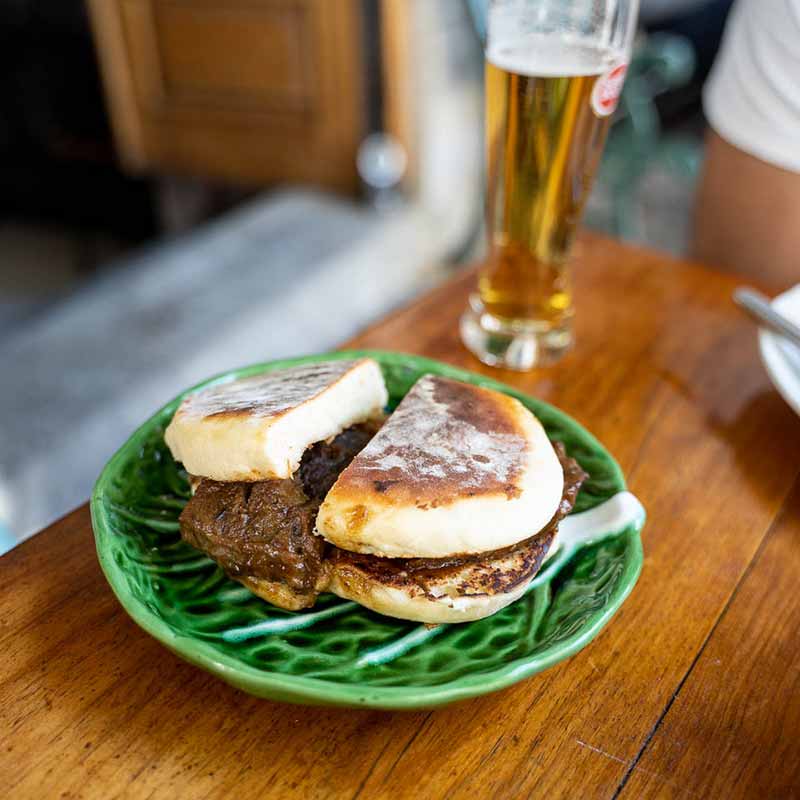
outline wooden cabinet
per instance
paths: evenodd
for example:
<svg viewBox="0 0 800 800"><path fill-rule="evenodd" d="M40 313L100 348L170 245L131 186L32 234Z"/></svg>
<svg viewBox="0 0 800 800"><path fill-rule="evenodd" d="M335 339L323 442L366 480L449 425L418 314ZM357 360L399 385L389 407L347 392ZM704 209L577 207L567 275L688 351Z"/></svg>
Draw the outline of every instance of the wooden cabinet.
<svg viewBox="0 0 800 800"><path fill-rule="evenodd" d="M350 193L356 186L355 152L365 133L365 52L360 0L88 0L94 32L120 157L130 170L191 174L249 185L283 182L306 182Z"/></svg>

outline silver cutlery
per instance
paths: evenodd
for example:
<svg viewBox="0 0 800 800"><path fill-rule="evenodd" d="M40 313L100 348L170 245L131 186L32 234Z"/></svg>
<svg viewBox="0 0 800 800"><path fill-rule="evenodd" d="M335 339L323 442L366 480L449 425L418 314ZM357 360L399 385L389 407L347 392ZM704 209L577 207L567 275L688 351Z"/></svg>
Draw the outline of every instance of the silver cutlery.
<svg viewBox="0 0 800 800"><path fill-rule="evenodd" d="M762 326L785 338L789 342L800 348L800 327L774 309L768 298L755 290L748 288L739 288L734 291L733 296L734 301Z"/></svg>

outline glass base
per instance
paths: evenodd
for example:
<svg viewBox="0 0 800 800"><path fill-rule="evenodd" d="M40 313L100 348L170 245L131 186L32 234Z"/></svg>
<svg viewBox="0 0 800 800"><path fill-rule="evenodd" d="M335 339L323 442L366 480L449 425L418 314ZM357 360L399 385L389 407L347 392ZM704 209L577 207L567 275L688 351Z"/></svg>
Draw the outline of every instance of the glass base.
<svg viewBox="0 0 800 800"><path fill-rule="evenodd" d="M463 343L477 358L487 365L520 371L524 371L554 363L560 359L573 344L573 335L569 320L558 327L526 320L510 321L497 318L486 311L478 295L474 294L470 297L469 306L460 320L460 332Z"/></svg>

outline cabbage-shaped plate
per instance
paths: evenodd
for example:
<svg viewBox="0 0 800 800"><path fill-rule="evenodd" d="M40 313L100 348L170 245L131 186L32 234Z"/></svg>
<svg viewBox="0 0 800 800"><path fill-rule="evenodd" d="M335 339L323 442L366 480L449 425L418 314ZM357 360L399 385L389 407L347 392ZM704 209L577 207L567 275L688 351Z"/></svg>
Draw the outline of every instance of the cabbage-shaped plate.
<svg viewBox="0 0 800 800"><path fill-rule="evenodd" d="M140 626L181 657L254 695L281 701L397 709L431 707L497 690L534 674L579 651L599 633L634 586L642 565L641 531L645 511L626 489L620 468L599 442L574 420L552 406L485 377L423 358L393 352L357 351L290 359L247 367L211 379L200 386L316 361L370 355L381 364L393 409L415 381L424 373L435 373L502 391L517 398L537 415L552 440L562 441L590 476L579 495L575 511L562 524L561 545L524 597L490 618L470 623L432 627L386 617L325 594L308 612L288 612L270 606L227 577L216 564L180 539L177 518L189 495L187 477L164 443L163 434L182 396L171 401L141 426L112 458L99 477L90 502L99 563L124 609Z"/></svg>

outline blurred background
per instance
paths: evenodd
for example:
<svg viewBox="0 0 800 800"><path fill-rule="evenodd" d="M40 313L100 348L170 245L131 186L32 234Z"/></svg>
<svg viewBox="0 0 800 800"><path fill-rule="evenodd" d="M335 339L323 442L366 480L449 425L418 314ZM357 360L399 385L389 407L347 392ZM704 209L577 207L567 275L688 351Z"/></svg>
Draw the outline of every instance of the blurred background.
<svg viewBox="0 0 800 800"><path fill-rule="evenodd" d="M0 553L86 499L102 465L139 422L183 388L212 374L245 363L333 348L358 330L482 254L482 46L485 0L34 0L0 0L0 78L5 107L0 119L0 340ZM702 87L719 44L731 0L643 0L636 52L586 217L590 228L680 254L687 244L694 186L703 155Z"/></svg>

